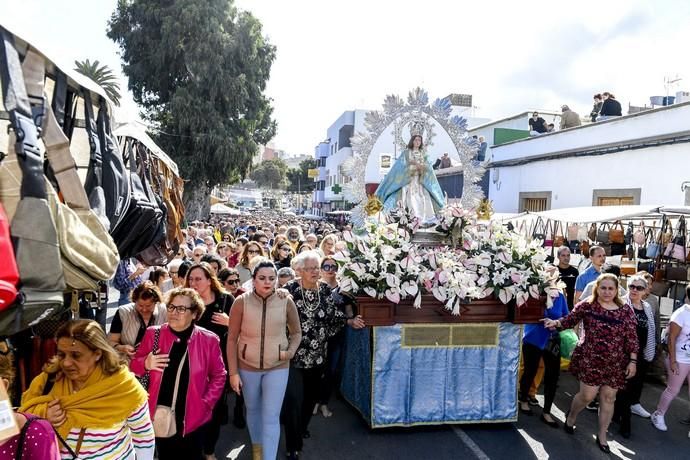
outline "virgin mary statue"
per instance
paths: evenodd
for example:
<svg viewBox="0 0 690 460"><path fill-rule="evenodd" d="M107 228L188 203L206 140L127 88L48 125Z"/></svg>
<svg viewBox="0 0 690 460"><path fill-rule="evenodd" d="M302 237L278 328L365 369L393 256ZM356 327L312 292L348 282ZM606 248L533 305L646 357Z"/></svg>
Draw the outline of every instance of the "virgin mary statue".
<svg viewBox="0 0 690 460"><path fill-rule="evenodd" d="M419 218L424 225L435 222L437 212L443 207L445 202L443 193L431 166L426 157L421 134L414 134L407 147L398 158L393 166L378 187L375 194L381 201L386 212L400 206L408 209L412 215Z"/></svg>

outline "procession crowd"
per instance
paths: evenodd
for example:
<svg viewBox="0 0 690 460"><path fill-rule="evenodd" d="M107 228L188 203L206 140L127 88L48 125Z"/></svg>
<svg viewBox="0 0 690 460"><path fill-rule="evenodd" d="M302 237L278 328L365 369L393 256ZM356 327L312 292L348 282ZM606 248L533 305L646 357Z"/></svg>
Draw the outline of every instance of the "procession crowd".
<svg viewBox="0 0 690 460"><path fill-rule="evenodd" d="M22 434L0 445L0 459L31 458L31 452L41 452L41 458L138 459L214 459L221 426L230 422L249 431L254 459L276 459L283 425L287 458L297 459L311 435L308 426L313 415L332 416L328 401L338 386L347 328L358 329L365 327L353 297L340 291L334 254L344 246L339 230L329 223L303 220L266 212L251 216L192 223L184 230L186 241L166 267L145 267L132 260L122 260L113 283L122 295L108 332L94 320L67 321L57 332L57 354L22 396L18 415L23 422ZM626 438L632 434L631 413L650 418L657 428L665 432L664 414L690 374L690 309L687 305L673 313L664 343L668 350L668 385L652 415L639 405L645 374L661 343L658 306L650 291L652 276L644 272L628 278L627 290L621 287L617 267L604 264L604 249L593 245L581 271L570 265L570 248L558 247L555 265L566 288L542 323L525 326L519 394L519 411L532 416L540 379L544 379L544 401L541 420L550 427L561 426L550 414L560 374L560 331L575 327L581 338L571 357L570 370L581 383L562 428L573 435L578 414L598 401L599 425L596 442L603 451L609 452L606 435L612 418ZM10 350L0 350L0 374L7 382L13 379Z"/></svg>
<svg viewBox="0 0 690 460"><path fill-rule="evenodd" d="M330 223L281 219L277 213L266 212L247 218L209 223L194 222L184 230L186 240L174 260L164 267L145 267L134 260L122 260L112 284L120 291L119 306L107 333L95 320L71 320L57 330L57 354L22 396L18 415L23 432L0 446L0 458L33 458L31 452L41 452L42 458L136 459L214 459L221 426L229 422L229 400L234 399L233 423L250 431L253 459L276 458L282 423L289 458L297 458L310 434L308 427L312 414L332 415L327 403L337 386L346 326L358 330L366 325L355 312L353 298L339 291L333 254L340 247L338 231ZM10 350L0 356L0 371L8 383L13 377ZM111 428L103 431L104 419Z"/></svg>

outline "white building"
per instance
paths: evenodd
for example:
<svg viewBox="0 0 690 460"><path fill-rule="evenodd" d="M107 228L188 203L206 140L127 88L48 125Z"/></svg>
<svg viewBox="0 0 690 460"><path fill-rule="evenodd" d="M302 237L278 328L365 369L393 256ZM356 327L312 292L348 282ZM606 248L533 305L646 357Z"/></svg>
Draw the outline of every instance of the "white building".
<svg viewBox="0 0 690 460"><path fill-rule="evenodd" d="M686 102L539 136L496 145L490 148L490 171L489 194L495 211L509 213L530 210L534 211L583 206L639 204L648 205L678 205L689 204L690 194L686 197L690 175L690 102Z"/></svg>

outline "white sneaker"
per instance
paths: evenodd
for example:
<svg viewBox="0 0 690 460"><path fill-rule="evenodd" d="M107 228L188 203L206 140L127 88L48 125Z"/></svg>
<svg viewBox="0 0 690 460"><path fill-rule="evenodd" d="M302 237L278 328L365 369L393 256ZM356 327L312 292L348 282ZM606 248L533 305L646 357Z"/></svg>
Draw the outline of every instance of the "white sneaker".
<svg viewBox="0 0 690 460"><path fill-rule="evenodd" d="M641 404L638 403L630 406L631 413L643 418L650 418L651 414L642 407Z"/></svg>
<svg viewBox="0 0 690 460"><path fill-rule="evenodd" d="M659 429L658 430L666 432L667 430L667 426L665 423L664 417L656 412L652 414L651 415L651 421L655 428Z"/></svg>

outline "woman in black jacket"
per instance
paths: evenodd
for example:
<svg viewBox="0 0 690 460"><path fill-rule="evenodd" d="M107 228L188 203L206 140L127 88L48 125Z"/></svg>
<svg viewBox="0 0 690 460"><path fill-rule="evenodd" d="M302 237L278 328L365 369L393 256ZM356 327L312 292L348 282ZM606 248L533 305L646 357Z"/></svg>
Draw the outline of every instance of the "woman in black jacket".
<svg viewBox="0 0 690 460"><path fill-rule="evenodd" d="M622 116L622 111L620 103L616 100L614 95L608 92L605 92L602 94L604 99L599 116L597 119L598 121L602 121L614 116Z"/></svg>

